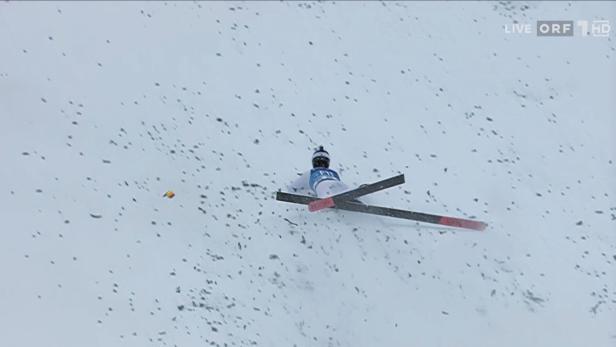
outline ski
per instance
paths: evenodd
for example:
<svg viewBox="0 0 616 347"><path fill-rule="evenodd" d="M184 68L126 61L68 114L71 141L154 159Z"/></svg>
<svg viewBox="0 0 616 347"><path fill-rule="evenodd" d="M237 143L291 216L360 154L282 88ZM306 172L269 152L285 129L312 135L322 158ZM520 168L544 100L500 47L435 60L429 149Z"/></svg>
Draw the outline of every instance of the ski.
<svg viewBox="0 0 616 347"><path fill-rule="evenodd" d="M405 183L404 174L401 174L396 176L379 181L374 183L363 185L358 188L354 189L329 197L320 199L316 199L308 203L308 209L312 212L327 208L333 207L340 202L355 199L362 196L385 189Z"/></svg>
<svg viewBox="0 0 616 347"><path fill-rule="evenodd" d="M482 231L487 227L487 224L481 221L451 217L437 215L385 207L370 205L364 205L360 203L341 201L334 207L344 210L372 214L417 221L428 223L461 228Z"/></svg>
<svg viewBox="0 0 616 347"><path fill-rule="evenodd" d="M443 216L405 210L384 207L371 205L367 205L351 201L339 200L333 208L350 211L385 216L434 224L467 229L482 231L487 227L486 223L480 221L467 219ZM313 197L281 192L277 192L276 199L280 201L307 205L315 201L319 201L320 199Z"/></svg>
<svg viewBox="0 0 616 347"><path fill-rule="evenodd" d="M289 193L279 191L277 192L276 193L276 200L280 201L285 202L300 204L307 205L311 202L314 201L319 200L318 198L310 196L297 194Z"/></svg>

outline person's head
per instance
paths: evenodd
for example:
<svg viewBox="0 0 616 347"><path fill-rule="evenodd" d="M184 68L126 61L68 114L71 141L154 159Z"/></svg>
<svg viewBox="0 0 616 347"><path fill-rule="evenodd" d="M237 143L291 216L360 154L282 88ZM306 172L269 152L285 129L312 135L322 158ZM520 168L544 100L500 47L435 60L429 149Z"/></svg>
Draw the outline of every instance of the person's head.
<svg viewBox="0 0 616 347"><path fill-rule="evenodd" d="M324 146L318 146L320 147L314 151L312 158L312 162L313 168L329 168L330 159L329 154L323 147Z"/></svg>

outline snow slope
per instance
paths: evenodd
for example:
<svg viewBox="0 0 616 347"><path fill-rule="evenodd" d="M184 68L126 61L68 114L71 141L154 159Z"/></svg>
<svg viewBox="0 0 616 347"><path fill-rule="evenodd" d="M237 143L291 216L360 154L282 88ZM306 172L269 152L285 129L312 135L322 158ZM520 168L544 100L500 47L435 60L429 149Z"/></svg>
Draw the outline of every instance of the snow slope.
<svg viewBox="0 0 616 347"><path fill-rule="evenodd" d="M547 19L607 19L616 23L616 4L608 2L532 3L228 2L4 2L0 4L0 166L2 229L0 233L0 345L7 346L446 346L616 346L616 122L614 37L539 38L534 35L506 34L503 25ZM398 220L333 211L311 214L304 208L274 201L274 192L308 168L312 147L325 145L344 181L353 186L404 172L408 183L367 198L372 202L398 208L486 220L491 226L482 233L436 227ZM177 193L173 200L161 197L168 189Z"/></svg>

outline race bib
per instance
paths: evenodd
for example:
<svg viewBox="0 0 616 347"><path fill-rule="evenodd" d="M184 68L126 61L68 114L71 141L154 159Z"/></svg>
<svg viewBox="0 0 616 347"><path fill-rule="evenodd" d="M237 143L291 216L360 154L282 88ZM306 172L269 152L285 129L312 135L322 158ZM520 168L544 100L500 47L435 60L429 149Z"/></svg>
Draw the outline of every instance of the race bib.
<svg viewBox="0 0 616 347"><path fill-rule="evenodd" d="M333 180L340 181L340 177L334 170L323 168L319 168L317 169L311 169L310 175L309 184L312 190L316 189L317 184L325 180Z"/></svg>

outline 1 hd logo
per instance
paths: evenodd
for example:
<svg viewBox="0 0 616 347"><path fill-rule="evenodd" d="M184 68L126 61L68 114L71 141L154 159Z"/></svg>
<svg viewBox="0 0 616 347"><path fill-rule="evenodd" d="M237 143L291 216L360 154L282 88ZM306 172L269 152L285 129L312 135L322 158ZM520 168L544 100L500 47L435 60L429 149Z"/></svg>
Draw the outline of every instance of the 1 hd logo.
<svg viewBox="0 0 616 347"><path fill-rule="evenodd" d="M595 20L590 22L585 20L578 20L577 23L580 28L582 32L582 36L587 36L589 35L597 37L609 37L609 35L611 28L610 24L608 20Z"/></svg>

